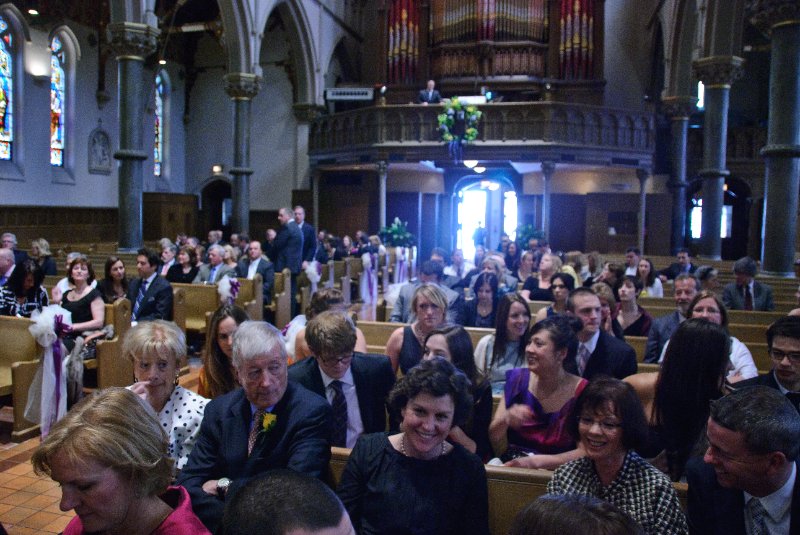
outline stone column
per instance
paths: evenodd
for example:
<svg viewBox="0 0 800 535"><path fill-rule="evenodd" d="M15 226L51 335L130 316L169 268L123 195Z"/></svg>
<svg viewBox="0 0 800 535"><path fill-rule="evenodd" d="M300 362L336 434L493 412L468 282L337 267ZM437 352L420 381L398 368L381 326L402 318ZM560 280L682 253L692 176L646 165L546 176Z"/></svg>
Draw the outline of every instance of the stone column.
<svg viewBox="0 0 800 535"><path fill-rule="evenodd" d="M550 236L550 213L551 209L550 194L550 183L556 167L554 162L550 161L545 161L541 164L544 183L542 209L542 229L546 239L549 244Z"/></svg>
<svg viewBox="0 0 800 535"><path fill-rule="evenodd" d="M639 214L638 229L638 247L643 256L645 252L644 244L645 238L646 205L646 194L647 182L650 177L650 173L649 169L639 168L636 171L640 184Z"/></svg>
<svg viewBox="0 0 800 535"><path fill-rule="evenodd" d="M386 218L387 187L388 167L388 161L382 160L377 163L379 202L379 228L385 227L387 223Z"/></svg>
<svg viewBox="0 0 800 535"><path fill-rule="evenodd" d="M249 200L249 177L254 171L250 166L250 124L252 99L258 92L260 88L260 79L257 75L249 73L229 73L224 76L226 93L231 97L234 107L234 154L233 165L229 172L232 176L232 228L234 232L244 232L250 235L249 220L250 205Z"/></svg>
<svg viewBox="0 0 800 535"><path fill-rule="evenodd" d="M687 160L686 151L689 118L696 108L697 98L690 96L671 96L663 99L664 111L671 121L671 174L667 186L672 194L671 252L675 256L678 250L686 245L686 193L688 185L686 181L686 164Z"/></svg>
<svg viewBox="0 0 800 535"><path fill-rule="evenodd" d="M797 229L798 192L800 187L800 4L795 0L756 0L749 3L752 22L760 29L771 36L769 115L767 143L761 153L765 160L765 199L762 238L762 271L766 274L789 277L794 277L793 267Z"/></svg>
<svg viewBox="0 0 800 535"><path fill-rule="evenodd" d="M320 178L321 172L317 169L313 170L311 175L312 185L312 211L313 221L316 226L318 231L322 228L319 217L319 196Z"/></svg>
<svg viewBox="0 0 800 535"><path fill-rule="evenodd" d="M149 87L146 87L143 75L145 58L156 49L156 40L160 30L146 24L126 22L108 24L109 39L110 44L116 55L118 63L119 137L119 150L114 153L114 158L120 160L118 184L119 193L118 224L118 247L120 251L129 252L136 251L143 244L142 215L143 169L142 163L149 155L143 148L143 131L142 120L145 102L141 95L149 93Z"/></svg>
<svg viewBox="0 0 800 535"><path fill-rule="evenodd" d="M703 145L704 149L703 166L699 173L703 180L703 192L702 227L700 243L700 257L716 260L721 259L721 219L724 197L724 180L729 174L726 165L727 121L730 85L743 74L742 65L744 59L734 56L712 56L697 60L692 64L696 75L705 85L705 117L703 135Z"/></svg>
<svg viewBox="0 0 800 535"><path fill-rule="evenodd" d="M297 189L305 189L309 187L307 180L311 173L309 171L309 161L308 154L310 125L320 114L325 109L312 103L299 103L293 105L293 111L297 124L297 131L295 147L295 183L294 187ZM316 218L313 224L318 225Z"/></svg>

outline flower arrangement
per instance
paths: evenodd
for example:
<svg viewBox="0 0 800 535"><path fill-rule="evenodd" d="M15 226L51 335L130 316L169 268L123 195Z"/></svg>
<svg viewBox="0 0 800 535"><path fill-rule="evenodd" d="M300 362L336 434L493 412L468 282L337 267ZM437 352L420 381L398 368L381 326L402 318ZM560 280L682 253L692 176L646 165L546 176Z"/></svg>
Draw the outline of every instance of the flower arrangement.
<svg viewBox="0 0 800 535"><path fill-rule="evenodd" d="M261 433L267 434L276 426L277 422L277 416L272 413L265 413L262 420L261 425Z"/></svg>
<svg viewBox="0 0 800 535"><path fill-rule="evenodd" d="M405 247L413 246L416 242L416 238L407 230L407 222L403 222L397 217L395 217L393 222L390 226L384 227L378 233L381 240L386 246Z"/></svg>
<svg viewBox="0 0 800 535"><path fill-rule="evenodd" d="M463 106L457 97L455 97L445 104L443 113L438 115L438 123L442 141L449 143L455 141L462 143L468 143L474 141L478 135L478 131L477 126L482 114L474 105Z"/></svg>

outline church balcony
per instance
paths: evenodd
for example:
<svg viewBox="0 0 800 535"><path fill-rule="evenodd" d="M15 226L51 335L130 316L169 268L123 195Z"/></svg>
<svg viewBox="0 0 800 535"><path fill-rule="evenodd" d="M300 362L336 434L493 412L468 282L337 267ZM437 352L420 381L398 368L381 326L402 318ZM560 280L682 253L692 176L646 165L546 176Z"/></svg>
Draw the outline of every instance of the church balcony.
<svg viewBox="0 0 800 535"><path fill-rule="evenodd" d="M482 113L477 141L464 146L463 159L540 162L547 160L581 165L631 167L651 167L655 145L653 114L582 104L541 102L493 103L478 106ZM449 159L447 146L440 138L437 117L444 110L442 106L386 105L358 109L319 117L311 123L309 133L309 155L312 165L360 164L382 160L393 162L441 161Z"/></svg>

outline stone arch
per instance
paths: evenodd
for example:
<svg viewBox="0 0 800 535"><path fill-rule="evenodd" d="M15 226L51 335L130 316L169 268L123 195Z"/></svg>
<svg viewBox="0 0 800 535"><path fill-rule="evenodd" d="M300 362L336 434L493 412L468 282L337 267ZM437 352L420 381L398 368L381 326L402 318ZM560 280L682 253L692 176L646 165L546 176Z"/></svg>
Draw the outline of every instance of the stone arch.
<svg viewBox="0 0 800 535"><path fill-rule="evenodd" d="M669 47L671 51L670 58L670 64L665 82L667 95L674 96L688 96L696 94L696 80L691 70L696 48L696 36L698 23L702 24L697 11L696 0L684 0L679 2L673 26L674 30L673 41Z"/></svg>
<svg viewBox="0 0 800 535"><path fill-rule="evenodd" d="M294 63L296 87L294 89L296 103L314 103L321 102L322 93L316 67L319 63L316 54L309 22L303 3L299 2L282 1L274 7L287 25L292 58Z"/></svg>

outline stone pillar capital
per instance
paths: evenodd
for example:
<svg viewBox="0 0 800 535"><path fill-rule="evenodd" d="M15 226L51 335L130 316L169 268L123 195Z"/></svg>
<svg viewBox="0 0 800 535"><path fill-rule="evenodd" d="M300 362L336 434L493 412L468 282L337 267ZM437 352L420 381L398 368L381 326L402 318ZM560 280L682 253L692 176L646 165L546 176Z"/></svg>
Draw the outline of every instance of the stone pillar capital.
<svg viewBox="0 0 800 535"><path fill-rule="evenodd" d="M320 116L324 108L312 103L299 103L292 106L294 115L297 121L305 123L310 123Z"/></svg>
<svg viewBox="0 0 800 535"><path fill-rule="evenodd" d="M388 172L388 162L384 160L381 160L377 162L376 167L378 173L381 177L385 178Z"/></svg>
<svg viewBox="0 0 800 535"><path fill-rule="evenodd" d="M540 164L545 181L549 181L552 177L553 174L556 168L555 162L551 161L544 161Z"/></svg>
<svg viewBox="0 0 800 535"><path fill-rule="evenodd" d="M130 59L142 60L156 50L157 40L160 30L146 24L129 22L120 22L118 23L112 23L107 26L109 42L118 59L126 57Z"/></svg>
<svg viewBox="0 0 800 535"><path fill-rule="evenodd" d="M651 173L650 169L644 168L637 168L636 171L637 177L643 187L647 180L651 177Z"/></svg>
<svg viewBox="0 0 800 535"><path fill-rule="evenodd" d="M233 100L250 100L260 91L260 77L251 73L229 73L223 76L225 84L225 91Z"/></svg>
<svg viewBox="0 0 800 535"><path fill-rule="evenodd" d="M737 56L710 56L693 61L692 65L694 73L701 82L708 88L720 87L725 88L729 88L732 83L742 77L744 73L743 67L744 59Z"/></svg>
<svg viewBox="0 0 800 535"><path fill-rule="evenodd" d="M697 98L693 96L670 96L662 99L663 110L664 114L674 120L681 120L688 119L696 110Z"/></svg>
<svg viewBox="0 0 800 535"><path fill-rule="evenodd" d="M752 24L765 34L769 34L774 27L783 24L800 24L800 4L795 0L746 0L746 12Z"/></svg>

